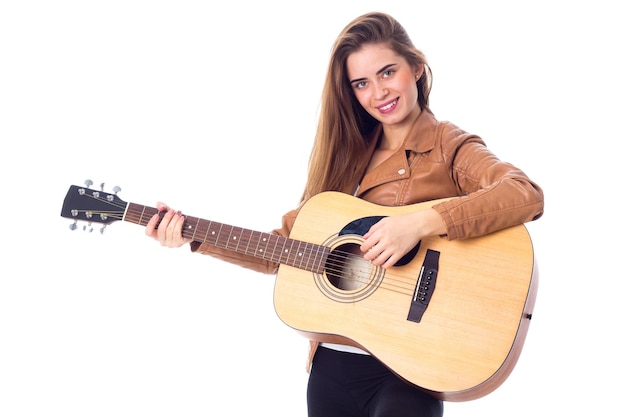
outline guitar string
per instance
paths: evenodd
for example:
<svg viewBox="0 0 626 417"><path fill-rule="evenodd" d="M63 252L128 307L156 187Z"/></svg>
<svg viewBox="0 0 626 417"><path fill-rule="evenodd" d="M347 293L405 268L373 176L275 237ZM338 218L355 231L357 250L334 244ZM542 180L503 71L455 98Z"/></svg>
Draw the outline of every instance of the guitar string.
<svg viewBox="0 0 626 417"><path fill-rule="evenodd" d="M328 255L324 270L332 276L337 276L344 280L354 282L365 286L370 280L372 264L361 257L346 251L334 250L332 258ZM315 263L317 254L314 248L331 249L324 246L290 239L282 236L253 231L243 228L195 218L188 215L188 219L195 219L197 224L206 223L207 229L199 227L193 228L198 236L207 235L211 229L210 225L215 224L225 228L231 232L237 228L242 232L249 232L246 241L248 246L258 247L263 245L267 246L268 241L262 241L263 237L273 238L278 241L282 240L305 244L305 248L302 252L304 258L314 257ZM413 293L416 276L398 280L389 277L380 285L384 289L409 295ZM133 217L135 223L145 225L157 211L153 208L145 207L140 210L130 206L126 218ZM277 254L274 248L271 253L265 253L261 256L246 252L251 256L259 257L273 262L282 263L280 260L284 258L283 254ZM209 241L205 236L205 241L218 248L229 250L233 250L229 241L225 242L221 241L219 234ZM345 272L348 265L356 263L369 265L367 269L351 270L355 272L347 276ZM187 229L187 235L193 234ZM142 224L142 220L146 221Z"/></svg>
<svg viewBox="0 0 626 417"><path fill-rule="evenodd" d="M327 259L323 268L331 276L365 285L369 282L373 265L360 256L336 249L328 253ZM243 233L248 232L247 240L243 234L238 235L243 236L248 246L253 246L257 248L261 245L266 245L269 241L262 241L263 237L274 238L278 242L282 240L293 243L304 244L305 249L297 252L302 253L303 258L316 257L312 260L316 263L317 254L313 248L331 249L324 246L296 240L282 236L259 232L205 220L194 218L188 216L188 218L197 219L197 224L206 223L207 229L194 227L195 234L208 236L212 224L218 224L232 231L238 229ZM413 293L413 287L417 278L406 276L399 280L391 278L385 279L381 284L381 288L410 295ZM146 225L152 216L159 211L155 208L144 206L140 209L131 203L125 217L130 221L137 224ZM265 253L261 256L245 252L253 256L279 263L285 257L283 253L275 254L276 246L269 255ZM124 211L107 211L101 210L96 214L104 218L112 218L118 220L124 220ZM218 244L220 238L218 233L212 246L233 251L228 242ZM93 197L111 205L123 209L127 207L101 198ZM357 269L351 268L354 264L367 265L366 269L359 268ZM291 249L287 255L287 261L290 260ZM185 230L188 235L190 230ZM348 277L347 271L351 272ZM205 241L210 242L206 237Z"/></svg>
<svg viewBox="0 0 626 417"><path fill-rule="evenodd" d="M327 257L326 268L326 272L343 280L355 282L358 284L366 285L369 281L372 269L370 263L365 261L362 257L355 255L350 252L335 250L332 257ZM392 279L386 279L386 285L380 285L388 290L402 293L411 294L410 289L402 286L405 282L398 281L399 284ZM141 224L142 214L147 218L146 223L158 210L152 209L146 214L147 207L140 211L129 209L128 215L134 215L135 221L130 222ZM355 262L361 264L366 264L371 267L366 270L362 269L356 270L352 269L353 273L348 277L345 273L346 269L346 265L353 265ZM106 218L110 217L121 220L123 216L123 212L112 212L101 211L99 214ZM303 256L308 255L317 256L311 252L311 247L320 247L329 249L325 247L305 242L301 242L307 247L303 252ZM260 256L261 258L280 263L282 256L278 256L274 252L269 255ZM254 236L255 233L261 236L265 235L286 241L299 242L294 240L275 235L270 235L265 233L250 231ZM217 244L217 240L214 246L231 251L228 244ZM257 244L266 243L261 241L250 238L247 243ZM239 227L242 232L247 230ZM216 223L204 220L204 222L211 223ZM205 229L200 229L202 233ZM232 226L226 226L232 229ZM208 228L205 233L208 233Z"/></svg>
<svg viewBox="0 0 626 417"><path fill-rule="evenodd" d="M241 234L235 233L234 236L242 237L248 247L258 248L262 246L271 246L272 241L263 238L273 239L277 242L270 253L266 252L261 256L256 255L249 251L238 251L278 263L286 263L291 260L290 265L297 267L298 261L290 258L301 253L302 258L307 259L313 258L313 263L317 262L320 249L331 250L328 247L292 239L281 236L231 226L206 220L202 220L208 228L200 227L196 229L200 236L207 235L211 229L211 224L217 224L231 232L228 237L233 236L232 230L239 230ZM331 257L329 252L324 265L325 271L344 280L366 285L370 280L372 264L361 257L350 252L334 250ZM412 294L412 288L402 286L402 284L412 284L388 278L386 287L391 291L393 286L397 291ZM212 240L204 239L212 245L227 250L233 250L231 241L223 241L218 234ZM368 266L367 270L361 269L351 269L353 274L346 274L347 269L355 263ZM290 241L292 248L286 252L282 252ZM293 243L298 243L298 250L293 250ZM282 240L283 246L278 250L278 245ZM300 269L310 269L301 267L304 262L300 262ZM240 244L238 239L236 244L237 250ZM302 243L306 248L299 250ZM282 261L285 257L288 261ZM314 265L310 267L314 269Z"/></svg>

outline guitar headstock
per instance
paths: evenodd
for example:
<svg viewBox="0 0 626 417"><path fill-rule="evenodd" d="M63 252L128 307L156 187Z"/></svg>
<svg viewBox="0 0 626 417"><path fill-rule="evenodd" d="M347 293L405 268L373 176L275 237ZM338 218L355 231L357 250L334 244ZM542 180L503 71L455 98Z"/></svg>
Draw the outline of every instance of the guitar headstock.
<svg viewBox="0 0 626 417"><path fill-rule="evenodd" d="M121 189L115 186L112 193L105 192L103 183L100 190L88 188L92 183L89 179L84 186L78 186L74 185L70 186L65 198L61 212L62 217L74 220L74 223L69 227L74 230L78 221L85 221L89 223L100 223L106 225L119 220L123 220L127 204L116 195Z"/></svg>

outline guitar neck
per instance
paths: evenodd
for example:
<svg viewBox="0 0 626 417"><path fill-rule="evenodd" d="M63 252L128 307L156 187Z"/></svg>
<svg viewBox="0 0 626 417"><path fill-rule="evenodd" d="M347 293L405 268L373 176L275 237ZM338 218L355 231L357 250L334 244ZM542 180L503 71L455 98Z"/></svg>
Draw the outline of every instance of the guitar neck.
<svg viewBox="0 0 626 417"><path fill-rule="evenodd" d="M190 216L186 216L182 232L183 237L215 247L238 253L316 273L322 273L330 251L328 247L292 239L269 233L265 233L212 221ZM162 217L165 212L160 212L155 208L129 202L123 220L143 226L146 226L153 215L158 213Z"/></svg>

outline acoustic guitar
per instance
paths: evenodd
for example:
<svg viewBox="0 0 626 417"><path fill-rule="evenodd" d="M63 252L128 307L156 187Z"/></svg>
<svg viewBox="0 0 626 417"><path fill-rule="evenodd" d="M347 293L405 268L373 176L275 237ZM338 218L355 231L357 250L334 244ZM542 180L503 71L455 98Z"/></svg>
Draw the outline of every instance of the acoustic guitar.
<svg viewBox="0 0 626 417"><path fill-rule="evenodd" d="M400 377L440 399L448 401L468 401L487 395L500 386L511 373L521 353L531 319L537 291L537 269L530 237L525 225L514 226L479 238L451 241L438 237L425 238L393 267L384 269L364 260L359 249L364 233L382 217L429 208L441 200L399 207L380 206L339 192L324 192L312 198L302 206L289 237L260 232L186 215L183 237L241 254L248 255L280 264L275 280L274 305L277 315L284 323L312 340L351 344L368 351ZM120 220L145 226L158 209L124 201L114 194L72 184L64 200L60 216L78 221L107 224Z"/></svg>

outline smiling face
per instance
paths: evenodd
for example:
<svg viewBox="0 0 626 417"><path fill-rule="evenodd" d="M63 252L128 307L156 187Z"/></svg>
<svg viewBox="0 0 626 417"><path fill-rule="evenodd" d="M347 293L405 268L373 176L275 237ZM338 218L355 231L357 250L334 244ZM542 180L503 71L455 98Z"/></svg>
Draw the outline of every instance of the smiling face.
<svg viewBox="0 0 626 417"><path fill-rule="evenodd" d="M385 44L378 43L365 45L357 51L350 54L347 59L346 67L351 86L356 98L361 105L370 115L383 124L385 128L398 127L412 123L421 111L417 101L418 93L416 82L423 72L423 66L416 68L410 65L404 57L396 53Z"/></svg>

